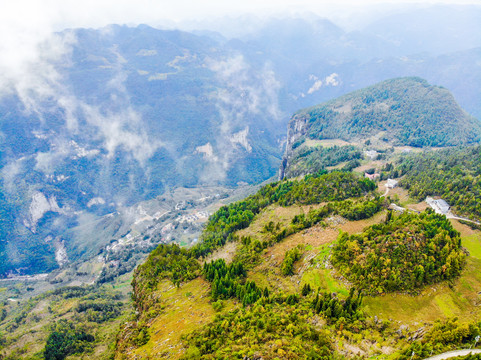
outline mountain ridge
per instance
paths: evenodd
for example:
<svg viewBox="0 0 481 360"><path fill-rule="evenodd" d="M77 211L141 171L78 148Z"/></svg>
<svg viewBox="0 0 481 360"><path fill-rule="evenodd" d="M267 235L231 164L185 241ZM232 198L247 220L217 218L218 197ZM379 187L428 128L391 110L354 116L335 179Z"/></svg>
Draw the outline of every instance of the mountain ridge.
<svg viewBox="0 0 481 360"><path fill-rule="evenodd" d="M427 81L418 77L406 77L387 80L363 89L355 91L324 103L295 112L289 123L286 148L278 177L283 178L289 171L290 163L295 161L302 148L306 146L306 140L317 140L335 139L358 144L374 138L392 146L431 147L442 147L474 144L481 142L481 122L461 109L451 93L446 88L429 85Z"/></svg>

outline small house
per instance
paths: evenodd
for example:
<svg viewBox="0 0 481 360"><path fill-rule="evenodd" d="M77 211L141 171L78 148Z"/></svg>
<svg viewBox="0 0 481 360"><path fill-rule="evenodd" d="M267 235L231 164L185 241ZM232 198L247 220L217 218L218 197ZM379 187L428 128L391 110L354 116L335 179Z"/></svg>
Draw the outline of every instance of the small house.
<svg viewBox="0 0 481 360"><path fill-rule="evenodd" d="M378 173L368 174L370 173L365 173L364 176L369 179L373 181L381 175Z"/></svg>
<svg viewBox="0 0 481 360"><path fill-rule="evenodd" d="M448 213L450 209L450 205L444 200L442 199L438 199L436 200L430 197L426 197L426 203L428 203L435 212L439 214L444 214L444 215Z"/></svg>

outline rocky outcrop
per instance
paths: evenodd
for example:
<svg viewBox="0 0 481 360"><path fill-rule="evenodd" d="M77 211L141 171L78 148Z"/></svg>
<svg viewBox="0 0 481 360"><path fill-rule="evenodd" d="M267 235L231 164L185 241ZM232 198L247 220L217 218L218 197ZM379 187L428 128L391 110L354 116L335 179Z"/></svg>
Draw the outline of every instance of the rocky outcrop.
<svg viewBox="0 0 481 360"><path fill-rule="evenodd" d="M307 125L309 117L304 114L297 114L293 116L288 125L286 147L285 151L279 171L279 180L282 180L284 177L287 169L289 165L289 161L292 155L293 151L293 146L300 138L306 134L307 130Z"/></svg>
<svg viewBox="0 0 481 360"><path fill-rule="evenodd" d="M60 239L61 238L56 238L53 244L55 248L55 259L59 266L59 267L63 267L64 265L68 263L68 258L67 251L66 249L64 240Z"/></svg>
<svg viewBox="0 0 481 360"><path fill-rule="evenodd" d="M61 210L57 203L55 196L48 198L42 193L37 190L32 196L32 200L29 207L29 211L27 219L24 220L24 225L28 228L34 233L36 232L36 227L39 220L48 212L55 212L59 213Z"/></svg>
<svg viewBox="0 0 481 360"><path fill-rule="evenodd" d="M209 142L204 145L196 147L194 154L201 154L206 158L216 159L216 156L214 155L214 151L212 146Z"/></svg>
<svg viewBox="0 0 481 360"><path fill-rule="evenodd" d="M229 140L234 146L237 144L241 145L249 154L252 150L252 148L248 141L247 136L249 132L249 127L246 127L245 129L233 134L232 135Z"/></svg>

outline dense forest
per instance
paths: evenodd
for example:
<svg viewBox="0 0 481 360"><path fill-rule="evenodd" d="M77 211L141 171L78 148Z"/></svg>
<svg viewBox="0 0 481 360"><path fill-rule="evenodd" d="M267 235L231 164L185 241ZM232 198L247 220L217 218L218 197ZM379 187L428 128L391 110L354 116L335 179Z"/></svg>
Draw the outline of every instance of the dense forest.
<svg viewBox="0 0 481 360"><path fill-rule="evenodd" d="M481 220L481 146L474 146L431 151L406 155L400 162L389 174L395 171L402 177L401 185L409 191L409 195L418 200L423 200L428 196L439 196L446 200L453 208L456 213L477 220Z"/></svg>
<svg viewBox="0 0 481 360"><path fill-rule="evenodd" d="M333 359L332 344L327 331L319 329L304 320L311 310L306 302L299 302L299 297L292 297L279 296L267 298L263 297L255 304L247 308L237 309L222 316L218 316L212 323L202 329L191 334L184 339L190 345L183 359L219 359L223 358L236 359L258 359L262 358L271 359Z"/></svg>
<svg viewBox="0 0 481 360"><path fill-rule="evenodd" d="M359 160L363 157L362 152L359 148L351 145L345 146L338 146L336 145L331 147L315 146L301 146L303 140L300 140L293 145L294 154L290 157L289 166L286 170L284 176L290 178L318 172L329 167L334 166L347 161L353 161L357 165L359 164ZM351 170L350 168L345 170Z"/></svg>
<svg viewBox="0 0 481 360"><path fill-rule="evenodd" d="M430 85L423 79L410 77L406 78L391 79L316 106L302 110L295 114L292 121L303 119L307 120L308 128L306 136L312 139L341 139L346 141L363 140L384 131L384 140L394 145L406 145L418 147L431 146L449 146L464 145L479 142L481 138L481 124L474 118L463 111L447 89Z"/></svg>
<svg viewBox="0 0 481 360"><path fill-rule="evenodd" d="M338 241L332 252L332 262L346 277L360 288L371 294L377 294L387 292L405 290L413 290L427 284L452 279L460 274L464 264L465 255L461 249L461 240L459 234L444 216L436 214L429 209L419 215L407 212L399 216L392 216L390 212L385 223L373 225L366 229L360 234L350 235L346 233L340 234Z"/></svg>

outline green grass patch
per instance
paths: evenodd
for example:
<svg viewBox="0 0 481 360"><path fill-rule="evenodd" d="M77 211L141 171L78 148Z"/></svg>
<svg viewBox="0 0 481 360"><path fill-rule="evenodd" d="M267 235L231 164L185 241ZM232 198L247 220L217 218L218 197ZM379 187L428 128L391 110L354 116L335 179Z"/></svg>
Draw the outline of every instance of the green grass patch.
<svg viewBox="0 0 481 360"><path fill-rule="evenodd" d="M442 313L446 318L453 317L455 316L454 309L457 307L453 300L453 298L448 293L444 293L434 297L434 300L436 304Z"/></svg>
<svg viewBox="0 0 481 360"><path fill-rule="evenodd" d="M478 258L476 259L481 259L481 232L478 232L472 235L463 237L462 240L462 246L466 248L469 252L471 257Z"/></svg>
<svg viewBox="0 0 481 360"><path fill-rule="evenodd" d="M309 283L313 289L321 288L330 292L335 292L342 295L347 296L349 292L345 285L340 282L333 277L331 273L332 270L326 269L308 269L303 275L301 283Z"/></svg>

